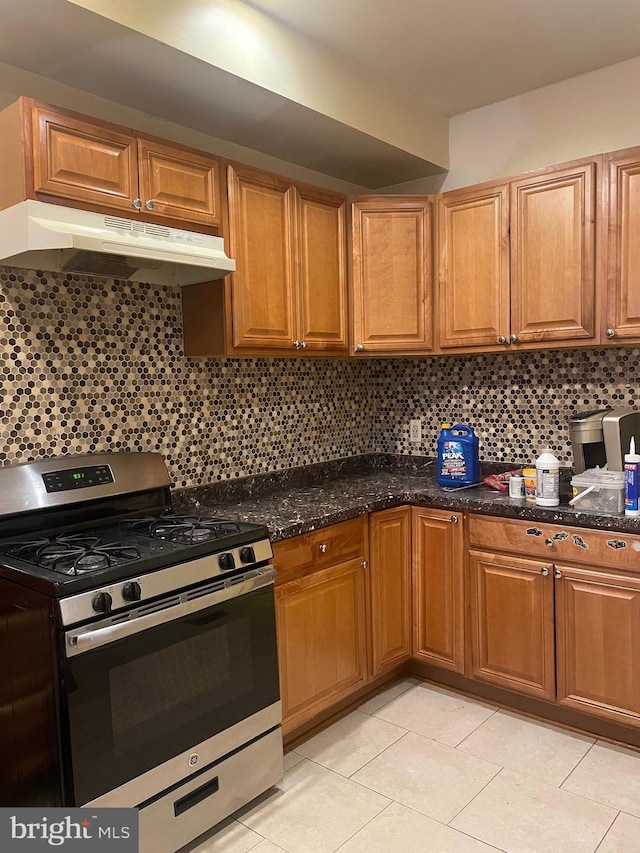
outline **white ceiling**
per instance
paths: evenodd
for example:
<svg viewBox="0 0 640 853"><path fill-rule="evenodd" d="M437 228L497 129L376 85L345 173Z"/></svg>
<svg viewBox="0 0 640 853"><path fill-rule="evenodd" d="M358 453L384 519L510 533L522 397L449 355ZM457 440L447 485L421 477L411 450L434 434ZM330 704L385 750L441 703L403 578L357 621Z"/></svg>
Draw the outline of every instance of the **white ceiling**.
<svg viewBox="0 0 640 853"><path fill-rule="evenodd" d="M251 148L370 189L400 183L441 171L446 165L441 156L431 158L427 146L418 151L414 139L428 136L428 116L456 114L579 74L640 55L640 0L345 0L193 0L189 3L203 9L246 6L259 15L264 12L290 41L301 40L299 77L312 82L327 69L342 68L345 87L352 75L367 82L369 101L382 103L370 126L327 109L326 94L314 104L261 80L259 63L254 60L251 76L243 76L189 51L188 45L167 44L150 30L126 26L122 18L110 20L112 9L128 7L119 0L87 0L100 14L81 8L84 0L0 0L0 61L224 140ZM396 132L398 111L390 108L394 91L403 106L403 123L414 130L413 141L404 144ZM160 0L127 0L150 14L162 5ZM316 65L305 67L305 45L326 51L313 57ZM190 4L185 0L174 0L170 8L176 17ZM269 61L279 60L275 44ZM368 119L375 111L368 106L363 112ZM260 32L266 39L271 33L266 25ZM390 121L384 122L385 102Z"/></svg>

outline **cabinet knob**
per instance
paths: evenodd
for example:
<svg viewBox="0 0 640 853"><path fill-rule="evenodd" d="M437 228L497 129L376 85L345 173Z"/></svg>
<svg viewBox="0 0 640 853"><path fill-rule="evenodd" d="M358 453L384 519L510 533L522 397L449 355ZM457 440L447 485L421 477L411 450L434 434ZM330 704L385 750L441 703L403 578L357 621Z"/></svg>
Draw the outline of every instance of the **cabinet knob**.
<svg viewBox="0 0 640 853"><path fill-rule="evenodd" d="M452 515L450 520L453 524L457 524L459 519L457 515Z"/></svg>
<svg viewBox="0 0 640 853"><path fill-rule="evenodd" d="M355 349L360 352L364 350L364 345L361 343L357 343Z"/></svg>
<svg viewBox="0 0 640 853"><path fill-rule="evenodd" d="M498 343L501 344L505 344L507 343L507 339L504 335L500 335L498 338Z"/></svg>
<svg viewBox="0 0 640 853"><path fill-rule="evenodd" d="M556 568L554 571L554 578L558 579L562 578L562 572L558 569Z"/></svg>
<svg viewBox="0 0 640 853"><path fill-rule="evenodd" d="M293 346L297 349L299 349L301 345L301 342L298 340L294 340L293 342Z"/></svg>
<svg viewBox="0 0 640 853"><path fill-rule="evenodd" d="M541 575L546 577L547 576L549 575L549 569L546 567L542 567L540 571Z"/></svg>
<svg viewBox="0 0 640 853"><path fill-rule="evenodd" d="M136 210L140 210L142 206L142 202L140 198L135 198L132 202L132 207L136 209Z"/></svg>
<svg viewBox="0 0 640 853"><path fill-rule="evenodd" d="M518 339L517 335L514 333L512 333L509 338L510 342L512 343L516 343Z"/></svg>
<svg viewBox="0 0 640 853"><path fill-rule="evenodd" d="M154 202L151 198L145 202L145 208L150 211L154 209Z"/></svg>
<svg viewBox="0 0 640 853"><path fill-rule="evenodd" d="M304 349L307 348L307 342L303 341L300 344L300 348Z"/></svg>
<svg viewBox="0 0 640 853"><path fill-rule="evenodd" d="M545 541L545 545L549 547L553 547L554 543L553 539L550 538L546 538Z"/></svg>
<svg viewBox="0 0 640 853"><path fill-rule="evenodd" d="M608 338L612 338L615 336L615 332L613 329L609 328L606 331L606 335Z"/></svg>
<svg viewBox="0 0 640 853"><path fill-rule="evenodd" d="M323 543L318 545L320 553L326 553L327 549L327 545Z"/></svg>
<svg viewBox="0 0 640 853"><path fill-rule="evenodd" d="M366 560L362 560L361 562L361 566L364 570L365 569L368 567L368 564Z"/></svg>

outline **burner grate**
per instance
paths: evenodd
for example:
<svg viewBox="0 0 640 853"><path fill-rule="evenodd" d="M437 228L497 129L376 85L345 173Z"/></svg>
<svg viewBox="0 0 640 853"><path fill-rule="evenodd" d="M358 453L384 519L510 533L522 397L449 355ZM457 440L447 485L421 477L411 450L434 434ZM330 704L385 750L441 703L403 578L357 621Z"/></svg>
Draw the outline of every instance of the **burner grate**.
<svg viewBox="0 0 640 853"><path fill-rule="evenodd" d="M115 544L104 544L98 537L79 534L63 534L53 539L43 538L2 543L2 552L8 556L13 556L58 573L70 575L80 575L135 561L140 559L140 550L135 546Z"/></svg>
<svg viewBox="0 0 640 853"><path fill-rule="evenodd" d="M215 517L196 515L178 515L166 514L155 517L147 517L123 520L120 524L120 529L146 535L152 538L166 540L183 544L194 544L219 539L240 532L240 526L235 522Z"/></svg>

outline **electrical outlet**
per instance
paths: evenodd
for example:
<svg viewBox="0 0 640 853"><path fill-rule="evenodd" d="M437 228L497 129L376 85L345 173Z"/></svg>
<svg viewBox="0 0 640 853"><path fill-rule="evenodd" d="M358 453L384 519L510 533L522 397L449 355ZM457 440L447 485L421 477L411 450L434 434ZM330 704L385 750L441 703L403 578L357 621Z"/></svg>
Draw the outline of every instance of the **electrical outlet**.
<svg viewBox="0 0 640 853"><path fill-rule="evenodd" d="M411 419L410 422L410 442L415 443L420 443L422 439L422 430L421 419Z"/></svg>

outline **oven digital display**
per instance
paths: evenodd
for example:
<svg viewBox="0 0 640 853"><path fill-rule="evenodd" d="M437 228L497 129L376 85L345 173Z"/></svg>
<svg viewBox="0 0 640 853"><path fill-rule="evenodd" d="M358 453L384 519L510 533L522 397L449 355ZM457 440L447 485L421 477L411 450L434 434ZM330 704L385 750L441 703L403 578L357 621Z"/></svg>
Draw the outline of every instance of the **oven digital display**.
<svg viewBox="0 0 640 853"><path fill-rule="evenodd" d="M43 474L43 480L47 493L73 490L106 484L114 482L114 478L111 469L107 464L97 466L89 466L73 470L65 470Z"/></svg>

